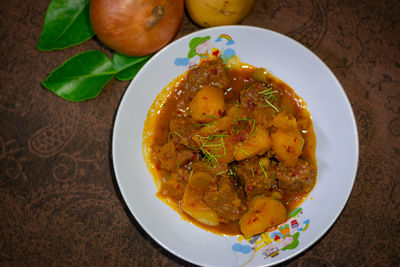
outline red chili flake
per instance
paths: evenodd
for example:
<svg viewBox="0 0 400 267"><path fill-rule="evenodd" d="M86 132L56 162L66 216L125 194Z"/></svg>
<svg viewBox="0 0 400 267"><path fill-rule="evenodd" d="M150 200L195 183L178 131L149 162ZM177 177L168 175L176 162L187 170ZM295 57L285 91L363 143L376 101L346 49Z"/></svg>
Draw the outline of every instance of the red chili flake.
<svg viewBox="0 0 400 267"><path fill-rule="evenodd" d="M155 166L158 171L160 171L160 166L157 162L156 166Z"/></svg>
<svg viewBox="0 0 400 267"><path fill-rule="evenodd" d="M217 74L217 69L215 68L211 68L211 73L215 75Z"/></svg>
<svg viewBox="0 0 400 267"><path fill-rule="evenodd" d="M294 142L298 141L296 140L298 139L294 138Z"/></svg>
<svg viewBox="0 0 400 267"><path fill-rule="evenodd" d="M222 111L220 110L218 110L218 115L221 116L222 116Z"/></svg>
<svg viewBox="0 0 400 267"><path fill-rule="evenodd" d="M177 184L176 188L179 189L180 188L180 184Z"/></svg>
<svg viewBox="0 0 400 267"><path fill-rule="evenodd" d="M248 187L248 191L252 191L253 189L253 188L252 184L249 184Z"/></svg>
<svg viewBox="0 0 400 267"><path fill-rule="evenodd" d="M185 176L183 176L182 179L183 181L187 181L189 179Z"/></svg>
<svg viewBox="0 0 400 267"><path fill-rule="evenodd" d="M237 141L241 140L239 139L241 138L237 135L234 135L232 139L232 140Z"/></svg>
<svg viewBox="0 0 400 267"><path fill-rule="evenodd" d="M248 105L248 106L251 110L254 109L255 105L253 101L253 99L249 98L248 99L247 103Z"/></svg>
<svg viewBox="0 0 400 267"><path fill-rule="evenodd" d="M208 97L204 96L203 97L204 100L208 100Z"/></svg>
<svg viewBox="0 0 400 267"><path fill-rule="evenodd" d="M177 149L180 150L185 148L185 146L181 144L177 146Z"/></svg>

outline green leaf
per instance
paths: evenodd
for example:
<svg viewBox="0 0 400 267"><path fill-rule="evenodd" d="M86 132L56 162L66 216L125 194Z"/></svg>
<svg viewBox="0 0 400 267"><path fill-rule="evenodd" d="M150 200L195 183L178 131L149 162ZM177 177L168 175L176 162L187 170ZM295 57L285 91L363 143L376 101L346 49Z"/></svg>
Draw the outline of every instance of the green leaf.
<svg viewBox="0 0 400 267"><path fill-rule="evenodd" d="M45 16L44 25L39 39L38 48L43 51L58 50L70 47L81 43L93 37L95 35L91 25L89 12L90 0L52 0L49 5Z"/></svg>
<svg viewBox="0 0 400 267"><path fill-rule="evenodd" d="M140 57L136 57L128 56L118 53L115 53L112 60L114 68L116 69L117 73L115 77L117 79L123 81L130 80L134 78L137 73L150 58L151 56Z"/></svg>
<svg viewBox="0 0 400 267"><path fill-rule="evenodd" d="M78 102L93 98L97 96L101 92L102 88L106 85L116 72L110 59L102 52L95 50L91 51L87 51L70 58L52 72L42 83L45 88L51 91L55 94L67 100L74 102Z"/></svg>

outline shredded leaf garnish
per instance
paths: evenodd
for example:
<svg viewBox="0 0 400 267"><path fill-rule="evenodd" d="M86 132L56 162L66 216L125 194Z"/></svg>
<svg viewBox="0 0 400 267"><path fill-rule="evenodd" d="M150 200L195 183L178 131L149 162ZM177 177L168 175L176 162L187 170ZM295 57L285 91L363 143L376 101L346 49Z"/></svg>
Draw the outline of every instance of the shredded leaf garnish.
<svg viewBox="0 0 400 267"><path fill-rule="evenodd" d="M235 145L234 144L234 148L248 155L249 155L251 154L246 151L240 148Z"/></svg>
<svg viewBox="0 0 400 267"><path fill-rule="evenodd" d="M260 161L259 160L259 165L266 179L268 179L269 185L268 185L270 189L272 185L272 181L274 180L274 178L270 179L267 173L263 167Z"/></svg>
<svg viewBox="0 0 400 267"><path fill-rule="evenodd" d="M174 134L178 136L179 138L183 139L182 135L181 135L177 132L169 132L168 135L168 142L170 142L170 138L172 134Z"/></svg>
<svg viewBox="0 0 400 267"><path fill-rule="evenodd" d="M270 101L267 100L269 99L265 99L266 103L270 106L277 112L279 112L279 109L273 105Z"/></svg>
<svg viewBox="0 0 400 267"><path fill-rule="evenodd" d="M202 148L200 148L200 149L204 155L203 159L202 160L207 162L207 164L214 168L217 166L219 166L219 163L216 157L211 153L209 151Z"/></svg>
<svg viewBox="0 0 400 267"><path fill-rule="evenodd" d="M191 127L202 127L214 125L216 122L217 121L213 121L213 122L201 124L196 124Z"/></svg>
<svg viewBox="0 0 400 267"><path fill-rule="evenodd" d="M199 139L201 143L201 145L199 148L204 155L203 160L207 161L207 164L214 168L219 165L217 158L226 156L226 150L223 138L227 137L228 136L224 131L224 133L217 135L213 135L205 137L204 136L196 135ZM214 152L218 150L220 148L224 149L223 150L223 154L214 154Z"/></svg>
<svg viewBox="0 0 400 267"><path fill-rule="evenodd" d="M265 97L264 101L277 112L279 112L279 109L270 102L278 99L273 95L280 92L276 90L275 89L274 91L272 87L270 87L265 90L259 92L259 94L263 94Z"/></svg>
<svg viewBox="0 0 400 267"><path fill-rule="evenodd" d="M290 132L288 132L288 134L300 139L302 142L301 151L303 149L305 142L304 138L301 137Z"/></svg>
<svg viewBox="0 0 400 267"><path fill-rule="evenodd" d="M177 132L169 132L168 135L168 149L170 149L170 144L171 136L174 134L180 138L182 140L184 140L184 136L183 138L182 135ZM181 143L184 145L188 148L194 150L196 150L196 148L192 147L185 143Z"/></svg>
<svg viewBox="0 0 400 267"><path fill-rule="evenodd" d="M224 171L219 172L215 175L221 175L227 172L228 172L228 170L224 170Z"/></svg>
<svg viewBox="0 0 400 267"><path fill-rule="evenodd" d="M232 168L229 169L227 175L230 176L236 176L237 174L238 167L237 165L233 165Z"/></svg>
<svg viewBox="0 0 400 267"><path fill-rule="evenodd" d="M268 179L269 178L268 175L262 165L260 161L259 160L259 165L261 169L263 172L264 176Z"/></svg>
<svg viewBox="0 0 400 267"><path fill-rule="evenodd" d="M231 127L231 132L233 132L236 136L242 130L246 129L248 125L248 121L251 119L245 118L240 118L235 120ZM242 124L241 122L246 122L246 124Z"/></svg>
<svg viewBox="0 0 400 267"><path fill-rule="evenodd" d="M217 117L205 114L200 114L203 116L215 119L217 119Z"/></svg>
<svg viewBox="0 0 400 267"><path fill-rule="evenodd" d="M238 102L236 105L235 113L238 118L239 114L238 116L239 103Z"/></svg>
<svg viewBox="0 0 400 267"><path fill-rule="evenodd" d="M257 132L258 128L255 128L255 120L253 119L251 119L252 123L252 128L250 132L249 137L251 137ZM253 130L257 129L256 130L256 131Z"/></svg>

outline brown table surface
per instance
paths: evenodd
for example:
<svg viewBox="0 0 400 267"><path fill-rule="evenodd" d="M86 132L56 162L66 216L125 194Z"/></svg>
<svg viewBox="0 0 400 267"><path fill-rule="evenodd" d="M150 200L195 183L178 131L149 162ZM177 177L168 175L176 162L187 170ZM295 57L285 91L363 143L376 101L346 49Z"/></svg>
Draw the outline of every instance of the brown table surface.
<svg viewBox="0 0 400 267"><path fill-rule="evenodd" d="M67 102L44 89L40 83L51 71L69 57L86 50L97 49L111 53L95 38L85 43L62 51L40 52L36 47L49 0L24 1L20 0L10 1L4 0L0 2L1 50L0 111L0 266L103 266L185 266L190 265L166 251L146 234L127 209L119 192L112 166L111 139L114 119L120 101L129 83L112 80L96 99L80 103ZM364 265L399 266L400 151L400 1L331 1L309 0L305 1L257 0L251 14L240 24L257 26L273 30L294 38L317 54L333 71L341 83L352 105L357 123L360 145L359 167L353 190L345 209L328 233L310 248L285 264L292 265ZM177 38L199 29L186 16Z"/></svg>

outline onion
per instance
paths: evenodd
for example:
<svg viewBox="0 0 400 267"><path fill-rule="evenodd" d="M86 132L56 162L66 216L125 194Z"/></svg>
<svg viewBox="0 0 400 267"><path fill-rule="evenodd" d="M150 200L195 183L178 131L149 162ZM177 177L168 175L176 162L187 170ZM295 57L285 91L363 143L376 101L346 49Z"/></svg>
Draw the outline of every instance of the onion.
<svg viewBox="0 0 400 267"><path fill-rule="evenodd" d="M178 31L182 22L184 10L184 0L91 0L90 7L90 16L93 29L99 39L107 46L121 53L132 56L143 56L151 54L157 51L170 42L174 37Z"/></svg>

